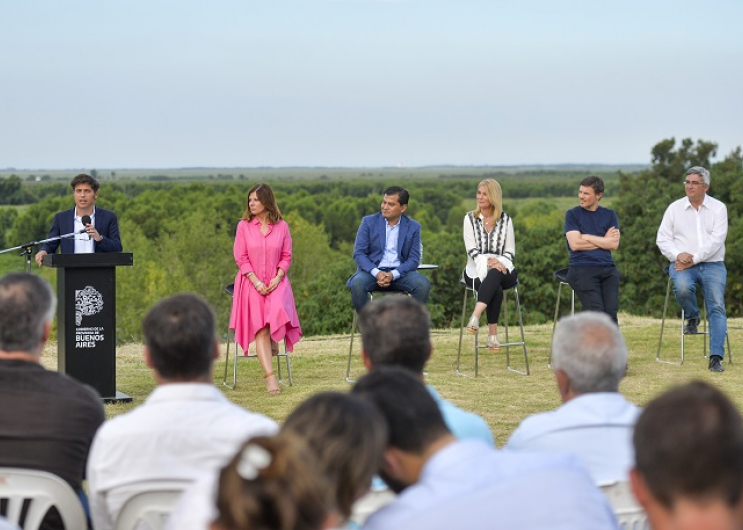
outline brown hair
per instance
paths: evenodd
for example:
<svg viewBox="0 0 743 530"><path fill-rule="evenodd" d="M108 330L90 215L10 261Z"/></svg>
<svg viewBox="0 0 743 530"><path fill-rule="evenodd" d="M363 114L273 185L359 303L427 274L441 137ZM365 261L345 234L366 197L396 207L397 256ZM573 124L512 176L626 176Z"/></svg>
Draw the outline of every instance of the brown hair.
<svg viewBox="0 0 743 530"><path fill-rule="evenodd" d="M277 437L255 437L244 444L235 456L222 470L219 476L216 506L218 514L212 526L232 530L320 530L333 508L329 490L322 475L316 468L311 452L295 437L281 436Z"/></svg>
<svg viewBox="0 0 743 530"><path fill-rule="evenodd" d="M99 188L99 184L97 180L91 176L87 174L79 174L71 180L70 185L73 190L80 184L86 184L90 186L94 192L98 192Z"/></svg>
<svg viewBox="0 0 743 530"><path fill-rule="evenodd" d="M356 396L335 392L324 392L312 396L301 404L289 415L281 429L282 434L287 433L301 438L315 454L315 462L328 479L339 512L346 520L350 517L353 503L368 490L372 478L381 464L387 440L387 428L383 417L374 405Z"/></svg>
<svg viewBox="0 0 743 530"><path fill-rule="evenodd" d="M268 212L268 219L270 224L275 224L283 218L277 204L273 191L269 185L264 183L253 185L253 187L248 191L248 201L246 201L246 209L241 218L243 220L252 220L254 216L250 211L248 204L250 196L254 191L258 199Z"/></svg>

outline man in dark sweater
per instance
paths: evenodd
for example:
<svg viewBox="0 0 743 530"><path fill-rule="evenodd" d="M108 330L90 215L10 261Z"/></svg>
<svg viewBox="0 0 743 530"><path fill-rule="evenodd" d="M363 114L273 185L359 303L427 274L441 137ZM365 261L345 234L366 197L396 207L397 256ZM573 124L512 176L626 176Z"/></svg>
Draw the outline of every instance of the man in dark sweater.
<svg viewBox="0 0 743 530"><path fill-rule="evenodd" d="M620 275L612 259L611 251L618 249L620 238L619 225L616 212L598 205L604 192L604 181L595 175L582 179L578 195L580 204L566 212L564 229L570 256L569 263L568 281L582 303L583 309L607 313L617 325Z"/></svg>
<svg viewBox="0 0 743 530"><path fill-rule="evenodd" d="M105 418L102 402L95 390L57 372L46 370L41 364L41 355L51 332L55 301L50 285L40 277L25 273L13 273L0 278L0 466L23 468L46 471L61 477L84 499L82 485L87 456L94 434ZM42 528L62 528L61 520L50 513Z"/></svg>

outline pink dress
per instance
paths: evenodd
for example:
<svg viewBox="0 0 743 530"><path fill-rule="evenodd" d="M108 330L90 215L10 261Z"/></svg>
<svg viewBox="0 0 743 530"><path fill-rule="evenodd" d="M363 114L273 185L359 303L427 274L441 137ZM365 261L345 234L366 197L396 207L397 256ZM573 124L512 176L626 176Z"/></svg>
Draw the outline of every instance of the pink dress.
<svg viewBox="0 0 743 530"><path fill-rule="evenodd" d="M257 332L268 324L272 340L277 342L286 339L286 351L293 351L293 345L298 342L302 334L296 310L289 278L285 276L274 291L265 296L261 295L246 276L247 272L252 272L267 286L280 268L287 272L291 263L292 243L288 225L282 219L274 225L268 224L269 230L265 236L260 232L261 224L256 217L250 221L243 220L238 223L233 252L239 271L236 277L232 310L229 327L235 330L235 341L247 352L249 346L254 340Z"/></svg>

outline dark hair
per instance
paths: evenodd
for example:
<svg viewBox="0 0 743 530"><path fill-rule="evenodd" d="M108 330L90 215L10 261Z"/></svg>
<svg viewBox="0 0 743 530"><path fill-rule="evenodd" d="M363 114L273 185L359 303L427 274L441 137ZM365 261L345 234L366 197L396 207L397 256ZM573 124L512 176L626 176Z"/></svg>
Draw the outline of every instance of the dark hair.
<svg viewBox="0 0 743 530"><path fill-rule="evenodd" d="M430 317L425 305L408 296L386 296L368 303L359 314L358 322L363 348L374 368L384 365L393 365L402 366L420 374L429 358L431 351L430 326Z"/></svg>
<svg viewBox="0 0 743 530"><path fill-rule="evenodd" d="M96 193L99 189L99 182L93 177L87 174L79 174L71 180L70 185L73 190L80 184L88 184Z"/></svg>
<svg viewBox="0 0 743 530"><path fill-rule="evenodd" d="M172 296L159 302L148 312L143 321L142 326L145 342L156 370L164 379L187 380L209 375L213 361L216 332L214 315L208 304L200 297L190 292Z"/></svg>
<svg viewBox="0 0 743 530"><path fill-rule="evenodd" d="M316 455L315 461L328 480L335 497L336 506L343 517L350 518L353 503L368 490L373 476L380 466L387 441L387 427L383 417L373 404L356 396L334 392L322 392L311 397L299 405L287 418L281 429L281 433L290 433L300 438Z"/></svg>
<svg viewBox="0 0 743 530"><path fill-rule="evenodd" d="M245 443L234 457L220 472L216 504L218 515L214 522L218 527L230 530L319 530L333 508L329 490L321 473L317 470L311 452L296 438L284 435L275 437L256 437Z"/></svg>
<svg viewBox="0 0 743 530"><path fill-rule="evenodd" d="M421 380L409 370L397 367L383 366L372 371L360 378L353 388L352 393L369 400L377 406L387 422L389 433L388 445L413 454L423 454L430 445L450 432L436 402Z"/></svg>
<svg viewBox="0 0 743 530"><path fill-rule="evenodd" d="M711 384L701 381L694 381L666 392L649 403L637 420L633 438L635 453L636 469L643 477L650 491L657 500L667 508L671 508L680 497L704 500L715 498L722 500L732 507L739 503L743 489L743 424L739 411L726 395Z"/></svg>
<svg viewBox="0 0 743 530"><path fill-rule="evenodd" d="M6 351L35 352L40 346L42 341L44 324L52 320L56 303L54 294L48 282L39 276L27 273L10 273L0 279L0 350Z"/></svg>
<svg viewBox="0 0 743 530"><path fill-rule="evenodd" d="M590 187L594 190L596 194L603 194L605 188L603 180L597 176L592 175L584 178L580 184L581 186Z"/></svg>
<svg viewBox="0 0 743 530"><path fill-rule="evenodd" d="M243 220L252 220L254 216L250 211L249 204L250 195L255 191L257 198L268 212L268 219L270 224L275 224L283 218L277 204L272 188L268 184L262 183L253 186L248 193L248 199L246 202L246 209L241 218Z"/></svg>
<svg viewBox="0 0 743 530"><path fill-rule="evenodd" d="M383 194L387 196L397 195L400 205L407 205L409 201L409 195L408 191L401 187L397 186L391 186L386 189Z"/></svg>

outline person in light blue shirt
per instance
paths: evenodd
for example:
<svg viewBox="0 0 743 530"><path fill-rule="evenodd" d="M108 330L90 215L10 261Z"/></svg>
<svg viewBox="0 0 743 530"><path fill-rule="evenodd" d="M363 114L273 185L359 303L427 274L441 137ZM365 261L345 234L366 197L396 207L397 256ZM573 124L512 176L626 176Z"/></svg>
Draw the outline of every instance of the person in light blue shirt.
<svg viewBox="0 0 743 530"><path fill-rule="evenodd" d="M600 530L617 528L616 519L604 495L593 483L586 470L574 456L566 455L496 451L479 440L457 440L448 429L436 404L419 379L409 371L395 367L381 367L373 370L358 381L351 392L375 403L387 421L389 432L387 447L379 474L391 488L400 493L396 499L370 516L364 526L364 530L449 530L454 529L483 530L496 528L526 530Z"/></svg>
<svg viewBox="0 0 743 530"><path fill-rule="evenodd" d="M409 369L422 381L424 367L431 355L433 349L430 337L430 316L425 306L411 297L403 296L391 296L375 300L365 306L359 315L359 329L361 333L362 349L362 359L367 370L373 370L381 366L398 366ZM438 405L448 427L456 438L478 438L490 446L496 446L489 427L483 419L474 413L463 410L442 398L433 387L428 386L428 391Z"/></svg>
<svg viewBox="0 0 743 530"><path fill-rule="evenodd" d="M621 332L606 313L587 311L560 320L554 335L552 347L553 367L558 388L563 405L554 410L535 414L524 419L508 440L505 449L515 451L540 451L573 454L583 461L597 484L628 480L629 472L634 460L632 437L635 422L640 412L639 408L626 400L619 392L619 384L625 373L627 365L627 350Z"/></svg>

